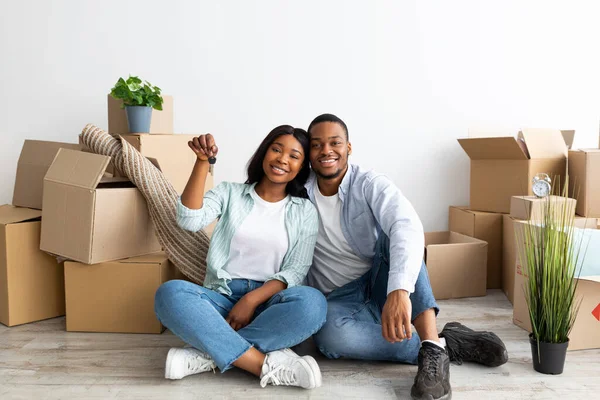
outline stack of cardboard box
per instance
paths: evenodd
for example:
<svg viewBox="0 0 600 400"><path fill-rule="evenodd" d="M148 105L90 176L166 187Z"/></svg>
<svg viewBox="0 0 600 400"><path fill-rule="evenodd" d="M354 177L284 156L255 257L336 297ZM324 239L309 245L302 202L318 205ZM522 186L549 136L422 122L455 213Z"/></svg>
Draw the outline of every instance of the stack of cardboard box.
<svg viewBox="0 0 600 400"><path fill-rule="evenodd" d="M566 172L567 147L565 142L572 139L572 132L554 130L524 129L516 136L491 137L471 132L469 138L457 140L471 159L470 178L470 206L450 206L449 211L449 232L457 233L487 243L487 251L484 260L463 244L446 242L447 254L440 258L441 265L430 268L431 258L426 255L426 261L432 282L436 281L436 271L442 269L446 271L445 286L454 286L453 298L486 295L486 289L503 289L512 302L512 284L513 278L508 271L514 271L514 259L510 253L512 247L503 247L503 222L510 210L511 196L516 195L532 195L532 178L539 172L545 172L552 176L565 176ZM453 248L461 248L464 260L460 260L449 251ZM446 294L432 284L436 298L447 298ZM431 242L426 234L426 254L430 253ZM470 285L462 285L467 280Z"/></svg>
<svg viewBox="0 0 600 400"><path fill-rule="evenodd" d="M67 331L160 333L165 329L154 315L154 295L158 287L168 280L183 277L161 251L145 200L137 188L112 165L109 157L92 153L81 144L46 142L26 140L18 163L13 205L0 206L0 277L0 322L9 326L65 315ZM173 98L164 95L163 111L154 110L149 134L129 134L125 113L118 101L108 96L109 133L122 137L157 165L179 193L183 191L196 158L186 144L194 135L173 134ZM206 191L213 187L211 174L206 185Z"/></svg>
<svg viewBox="0 0 600 400"><path fill-rule="evenodd" d="M19 158L12 204L0 206L0 322L8 326L18 325L34 321L65 315L65 296L63 263L58 262L55 258L40 250L41 215L43 179L56 154L61 147L78 150L79 146L75 144L26 140Z"/></svg>
<svg viewBox="0 0 600 400"><path fill-rule="evenodd" d="M451 240L447 240L447 248L433 261L443 264L428 268L432 283L443 277L446 286L454 286L454 292L447 296L448 288L437 291L444 297L462 297L485 294L485 289L502 289L514 307L514 323L526 329L530 328L522 286L525 279L519 259L515 230L525 221L539 221L543 202L532 195L532 178L539 173L545 173L558 180L563 185L568 171L571 191L575 187L578 192L571 192L571 196L580 200L553 197L548 201L567 202L571 211L577 213L575 220L577 229L592 228L594 233L587 233L586 238L591 237L589 248L600 248L600 233L597 229L600 212L600 155L600 149L570 150L575 131L524 129L515 137L488 137L470 133L472 137L457 140L471 159L470 180L470 207L451 206L449 210L449 238L456 233L479 239L488 245L487 262L481 264L479 255L463 245L464 252L461 256L451 250ZM578 293L585 295L573 333L569 349L600 347L600 277L589 276L595 272L600 276L600 251L595 255L588 252L586 259L586 275L582 275L579 281ZM466 280L465 271L470 271L467 286L460 283ZM440 268L445 270L444 276L439 273ZM431 241L426 233L426 243ZM431 252L428 245L426 254Z"/></svg>

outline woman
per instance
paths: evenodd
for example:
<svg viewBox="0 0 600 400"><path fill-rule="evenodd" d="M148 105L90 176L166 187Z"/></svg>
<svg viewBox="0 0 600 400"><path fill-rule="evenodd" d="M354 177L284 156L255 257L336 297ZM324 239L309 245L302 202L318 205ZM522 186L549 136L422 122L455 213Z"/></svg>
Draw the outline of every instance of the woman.
<svg viewBox="0 0 600 400"><path fill-rule="evenodd" d="M308 158L309 144L308 136L304 130L285 125L273 129L262 142L248 164L248 180L243 184L224 182L203 196L206 177L209 169L208 158L217 156L218 148L211 134L202 135L187 143L198 157L188 183L178 202L177 219L180 228L197 232L219 217L207 255L207 269L203 287L187 281L175 280L167 282L158 289L155 302L156 313L160 321L192 348L174 348L169 351L166 362L165 378L180 379L188 375L208 371L217 367L223 372L235 365L259 377L261 386L269 384L315 388L321 385L321 373L315 360L309 356L300 357L288 348L308 338L324 324L326 315L326 299L315 289L301 285L311 264L318 228L318 213L308 199L304 186L309 174Z"/></svg>

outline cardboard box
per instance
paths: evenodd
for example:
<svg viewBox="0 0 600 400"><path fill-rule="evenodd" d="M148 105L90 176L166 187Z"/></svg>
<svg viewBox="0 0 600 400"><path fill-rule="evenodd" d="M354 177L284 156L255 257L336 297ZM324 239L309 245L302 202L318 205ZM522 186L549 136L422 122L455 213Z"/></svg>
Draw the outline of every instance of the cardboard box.
<svg viewBox="0 0 600 400"><path fill-rule="evenodd" d="M570 197L578 199L577 204L576 213L581 216L597 218L600 217L600 149L569 150L568 168L570 187Z"/></svg>
<svg viewBox="0 0 600 400"><path fill-rule="evenodd" d="M19 208L9 205L1 205L0 210L0 322L5 325L10 326L61 316L65 314L63 270L63 264L57 263L56 259L41 251L39 247L41 223L40 224L41 211L25 208Z"/></svg>
<svg viewBox="0 0 600 400"><path fill-rule="evenodd" d="M510 198L515 195L533 195L532 184L533 177L538 173L546 173L553 177L559 176L562 183L566 175L566 161L568 146L560 130L544 129L524 129L518 134L518 138L512 137L472 137L458 140L460 144L471 160L470 177L470 209L480 211L503 213L510 213Z"/></svg>
<svg viewBox="0 0 600 400"><path fill-rule="evenodd" d="M570 335L570 339L569 350L574 350L600 348L600 275L596 276L579 277L576 296L581 299L580 309Z"/></svg>
<svg viewBox="0 0 600 400"><path fill-rule="evenodd" d="M165 329L155 316L154 307L154 296L159 286L166 281L180 277L176 268L171 264L163 252L112 262L89 265L69 261L65 262L66 314L66 331L141 333L161 333Z"/></svg>
<svg viewBox="0 0 600 400"><path fill-rule="evenodd" d="M543 220L545 213L545 208L548 207L548 201L552 204L549 206L562 216L565 206L569 215L575 216L576 203L577 203L575 199L556 196L549 196L546 198L538 198L535 196L513 196L511 199L510 216L516 219L523 220L529 220L541 223Z"/></svg>
<svg viewBox="0 0 600 400"><path fill-rule="evenodd" d="M574 221L574 226L583 229L598 229L599 221L597 218L592 218L577 216L576 214Z"/></svg>
<svg viewBox="0 0 600 400"><path fill-rule="evenodd" d="M161 111L153 109L149 133L173 133L173 96L162 95L163 99L163 110ZM121 134L130 133L125 109L121 108L123 101L115 99L109 94L107 95L108 121L108 133L113 134Z"/></svg>
<svg viewBox="0 0 600 400"><path fill-rule="evenodd" d="M581 299L581 305L569 338L569 345L568 350L574 350L600 348L600 231L593 229L584 229L574 228L574 240L577 245L583 234L583 246L587 246L588 251L583 261L580 260L581 274L577 282L576 299ZM527 272L518 257L515 269L515 285L513 317L513 323L531 333L531 325L523 286L527 283ZM516 223L516 229L523 229L524 223ZM520 247L516 251L523 251Z"/></svg>
<svg viewBox="0 0 600 400"><path fill-rule="evenodd" d="M507 214L503 214L503 234L502 257L503 264L502 267L502 290L506 295L511 304L514 304L515 268L517 256L516 248L515 227L515 219L511 217Z"/></svg>
<svg viewBox="0 0 600 400"><path fill-rule="evenodd" d="M131 144L144 156L160 169L179 194L183 192L188 181L196 161L196 156L188 147L187 142L197 135L171 134L125 134L123 135L118 135ZM115 168L111 161L105 171L114 177L124 177L125 175ZM204 193L214 188L214 175L210 173L206 177L205 189ZM216 220L204 229L210 237L216 226ZM80 135L79 140L83 151L91 152L83 143Z"/></svg>
<svg viewBox="0 0 600 400"><path fill-rule="evenodd" d="M578 285L576 293L576 297L581 300L580 309L571 332L568 350L576 350L600 348L600 276L588 276L578 278ZM523 286L526 282L527 278L523 275L521 266L517 264L517 274L515 277L515 298L513 314L513 320L514 324L531 333L531 326Z"/></svg>
<svg viewBox="0 0 600 400"><path fill-rule="evenodd" d="M79 150L80 146L78 144L32 140L25 140L21 152L18 163L12 204L16 206L37 209L42 209L42 202L43 180L46 173L60 148Z"/></svg>
<svg viewBox="0 0 600 400"><path fill-rule="evenodd" d="M434 296L437 300L467 297L486 296L487 254L488 244L481 240L454 232L425 232L425 261Z"/></svg>
<svg viewBox="0 0 600 400"><path fill-rule="evenodd" d="M482 212L469 210L467 207L459 207L451 206L449 209L449 231L455 232L482 240L488 243L487 274L487 289L498 289L502 287L502 224L503 214Z"/></svg>
<svg viewBox="0 0 600 400"><path fill-rule="evenodd" d="M146 202L139 190L123 178L102 178L111 157L78 151L60 149L45 178L42 217L43 222L40 246L42 250L74 260L90 264L121 259L160 251L161 247L156 237L154 227L148 213Z"/></svg>

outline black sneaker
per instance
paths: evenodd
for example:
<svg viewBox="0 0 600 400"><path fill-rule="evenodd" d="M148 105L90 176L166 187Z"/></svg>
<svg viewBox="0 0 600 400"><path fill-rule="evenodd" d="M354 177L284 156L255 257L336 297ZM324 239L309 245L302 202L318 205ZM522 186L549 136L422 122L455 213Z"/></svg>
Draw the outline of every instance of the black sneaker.
<svg viewBox="0 0 600 400"><path fill-rule="evenodd" d="M451 400L452 394L449 379L449 374L450 360L446 351L441 347L429 342L423 342L419 351L418 358L418 371L411 390L411 398L417 400Z"/></svg>
<svg viewBox="0 0 600 400"><path fill-rule="evenodd" d="M508 356L506 348L501 339L495 333L484 331L475 331L457 322L450 322L445 325L439 336L445 338L446 346L450 359L453 363L460 364L463 362L474 362L491 367L496 367L505 364L508 360Z"/></svg>

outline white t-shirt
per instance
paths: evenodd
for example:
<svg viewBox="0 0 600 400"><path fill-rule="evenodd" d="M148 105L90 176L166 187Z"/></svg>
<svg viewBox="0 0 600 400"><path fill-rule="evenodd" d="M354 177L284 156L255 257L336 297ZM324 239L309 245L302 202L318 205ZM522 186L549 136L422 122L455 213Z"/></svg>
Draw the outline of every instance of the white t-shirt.
<svg viewBox="0 0 600 400"><path fill-rule="evenodd" d="M341 217L342 203L337 193L332 196L322 196L315 179L315 204L320 216L318 235L313 260L313 264L308 273L307 280L308 284L326 294L362 276L372 267L371 263L366 262L354 253L344 237L341 227Z"/></svg>
<svg viewBox="0 0 600 400"><path fill-rule="evenodd" d="M248 216L244 220L235 232L231 242L229 257L224 269L230 274L233 279L249 279L263 282L273 275L279 272L284 257L288 249L288 236L285 224L285 213L286 205L290 199L289 196L275 203L268 202L261 198L253 189L250 193L254 200L254 205Z"/></svg>

